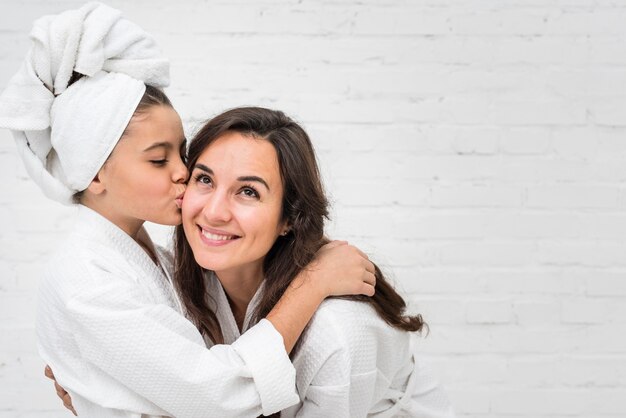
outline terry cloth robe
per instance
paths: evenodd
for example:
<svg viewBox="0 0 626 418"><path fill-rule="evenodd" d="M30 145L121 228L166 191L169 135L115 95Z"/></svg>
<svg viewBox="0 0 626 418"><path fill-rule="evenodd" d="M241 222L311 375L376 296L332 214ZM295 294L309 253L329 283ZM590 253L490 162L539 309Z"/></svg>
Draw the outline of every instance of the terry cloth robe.
<svg viewBox="0 0 626 418"><path fill-rule="evenodd" d="M308 326L300 341L293 359L300 402L281 413L282 417L330 418L391 417L450 418L455 416L447 396L427 368L417 362L411 334L389 327L368 303L340 299L328 299L321 304ZM224 290L214 273L207 273L204 278L208 281L209 294L214 298L210 301L220 324L226 343L234 342L240 335L237 325ZM258 304L263 287L263 283L248 306L243 326L245 332L251 325L251 315Z"/></svg>
<svg viewBox="0 0 626 418"><path fill-rule="evenodd" d="M171 282L172 260L166 250L155 248L159 266L155 264L141 247L123 231L94 211L79 205L77 222L73 231L48 264L40 285L37 324L38 343L41 356L51 367L59 384L69 392L79 417L93 418L172 416L177 418L206 417L254 417L275 412L296 403L298 399L295 388L295 371L284 348L282 337L266 319L230 345L218 345L209 350L195 326L183 315ZM140 232L143 243L153 246L143 228Z"/></svg>

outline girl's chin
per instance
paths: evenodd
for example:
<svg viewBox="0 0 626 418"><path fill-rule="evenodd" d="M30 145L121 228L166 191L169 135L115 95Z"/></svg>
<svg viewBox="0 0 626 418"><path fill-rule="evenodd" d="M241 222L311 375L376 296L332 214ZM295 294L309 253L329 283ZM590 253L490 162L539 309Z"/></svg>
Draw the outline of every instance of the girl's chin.
<svg viewBox="0 0 626 418"><path fill-rule="evenodd" d="M168 226L177 226L181 224L182 222L182 217L180 213L167 217L160 217L153 219L145 219L149 222L150 222L161 225Z"/></svg>

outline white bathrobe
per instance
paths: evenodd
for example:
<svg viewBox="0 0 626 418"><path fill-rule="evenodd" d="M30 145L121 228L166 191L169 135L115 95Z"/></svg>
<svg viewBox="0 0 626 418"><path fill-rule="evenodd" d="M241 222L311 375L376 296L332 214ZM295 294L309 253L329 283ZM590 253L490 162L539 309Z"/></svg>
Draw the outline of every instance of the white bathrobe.
<svg viewBox="0 0 626 418"><path fill-rule="evenodd" d="M282 338L269 321L263 320L231 345L221 345L208 349L196 327L184 317L169 276L172 266L171 256L162 249L156 248L160 266L155 265L143 249L124 232L94 211L80 205L74 230L49 263L40 285L37 330L40 354L52 368L58 381L71 395L78 416L86 418L173 416L177 418L198 417L253 417L274 412L294 404L299 400L295 390L295 371L285 351ZM150 242L142 228L143 239Z"/></svg>
<svg viewBox="0 0 626 418"><path fill-rule="evenodd" d="M417 362L411 334L391 327L381 319L370 304L340 299L330 299L323 302L315 314L300 342L293 360L297 376L297 386L300 402L282 412L281 417L331 418L390 417L449 418L455 416L447 396L427 369ZM220 323L226 343L230 343L239 338L240 334L223 288L214 274L207 274L209 293L213 298L211 304ZM262 284L248 306L243 326L244 331L250 327L251 315L259 302Z"/></svg>

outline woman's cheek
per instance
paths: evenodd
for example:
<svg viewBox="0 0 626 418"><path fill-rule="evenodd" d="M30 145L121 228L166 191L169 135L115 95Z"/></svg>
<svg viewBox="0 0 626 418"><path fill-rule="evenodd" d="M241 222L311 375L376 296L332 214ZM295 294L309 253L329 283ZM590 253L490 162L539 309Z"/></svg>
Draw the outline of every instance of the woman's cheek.
<svg viewBox="0 0 626 418"><path fill-rule="evenodd" d="M182 204L182 211L183 219L187 216L192 216L198 211L198 207L202 205L201 198L197 192L193 187L188 186L183 197Z"/></svg>

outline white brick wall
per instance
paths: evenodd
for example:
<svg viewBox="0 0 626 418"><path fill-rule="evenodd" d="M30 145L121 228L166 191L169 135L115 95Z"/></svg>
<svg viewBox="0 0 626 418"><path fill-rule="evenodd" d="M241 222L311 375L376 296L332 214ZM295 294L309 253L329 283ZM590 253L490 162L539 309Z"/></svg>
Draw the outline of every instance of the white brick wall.
<svg viewBox="0 0 626 418"><path fill-rule="evenodd" d="M429 336L420 342L424 356L438 368L461 417L502 418L559 417L614 418L626 416L626 20L626 2L615 0L344 0L336 1L254 0L189 1L144 0L131 2L109 1L153 34L172 61L172 86L168 91L191 131L202 120L232 105L256 104L283 109L304 123L314 138L334 208L331 235L357 243L390 272L409 297L412 309L423 313L432 328ZM41 264L68 226L68 210L45 200L26 176L9 134L0 131L0 418L66 416L43 374L33 338L34 296ZM17 69L28 46L27 35L35 17L82 4L74 0L0 0L0 89ZM162 243L167 231L156 229Z"/></svg>

